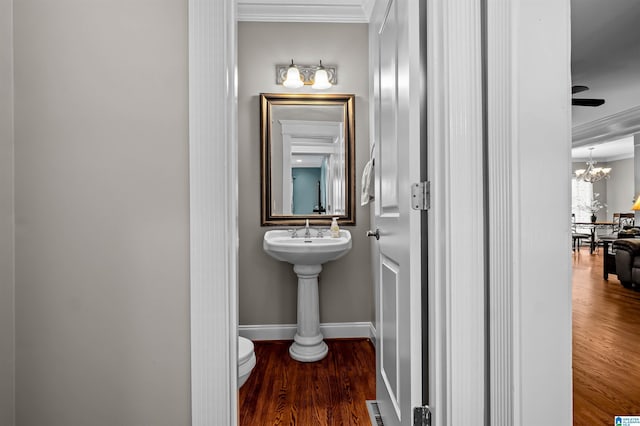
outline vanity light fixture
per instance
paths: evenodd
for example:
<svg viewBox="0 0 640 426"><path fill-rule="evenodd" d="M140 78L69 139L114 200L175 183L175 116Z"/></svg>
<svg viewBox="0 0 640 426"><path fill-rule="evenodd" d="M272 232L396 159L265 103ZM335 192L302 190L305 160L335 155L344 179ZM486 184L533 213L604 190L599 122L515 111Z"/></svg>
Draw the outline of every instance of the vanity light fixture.
<svg viewBox="0 0 640 426"><path fill-rule="evenodd" d="M276 65L276 83L288 88L298 88L304 85L311 85L315 89L328 89L337 83L337 66L331 65L323 65L320 60L319 65L304 65L294 64L293 59L290 64L285 64Z"/></svg>

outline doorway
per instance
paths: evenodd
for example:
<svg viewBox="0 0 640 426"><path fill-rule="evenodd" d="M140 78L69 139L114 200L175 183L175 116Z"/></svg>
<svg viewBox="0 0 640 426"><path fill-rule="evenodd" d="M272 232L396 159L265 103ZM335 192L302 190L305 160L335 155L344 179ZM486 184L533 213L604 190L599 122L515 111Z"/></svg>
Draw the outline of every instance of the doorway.
<svg viewBox="0 0 640 426"><path fill-rule="evenodd" d="M256 350L260 351L272 341L293 339L297 319L297 277L288 263L276 261L264 252L262 244L263 233L272 228L260 226L261 175L260 164L260 108L259 97L261 93L314 94L355 94L355 180L355 225L340 225L351 233L353 246L350 252L340 259L323 264L319 286L321 331L332 348L332 338L374 338L374 292L372 284L370 242L365 233L370 229L370 205L361 206L359 193L362 171L369 157L369 80L362 77L368 75L368 44L367 23L293 22L278 22L285 18L279 18L273 22L238 21L238 169L239 240L238 307L239 334L256 341ZM337 66L337 84L327 90L319 91L307 86L296 89L288 89L276 83L275 64L289 64L292 59L298 64L315 64L321 59L324 64ZM330 194L318 197L317 186L313 183L302 191L308 195L308 213L314 216L316 207L345 209L331 201ZM321 143L320 136L334 131L343 136L344 129L329 130L325 128L305 135L298 152L308 151L312 142ZM312 181L322 180L323 173L328 174L331 170L322 171L322 162L313 162L319 158L311 158L306 169L316 169ZM314 112L311 121L336 122L335 116ZM328 230L332 215L316 213L325 220L324 224L310 225ZM295 363L295 371L314 369L313 363L308 365ZM325 369L325 362L333 360L332 355L316 364L317 370ZM343 171L345 160L336 157L335 167ZM284 164L283 154L279 153L280 160L272 163ZM346 185L335 190L343 196ZM305 157L299 162L293 159L292 164L305 164ZM347 40L351 49L343 49ZM298 123L296 138L301 136ZM296 174L296 182L303 178ZM280 175L290 175L290 170ZM304 119L299 116L288 119ZM245 386L251 386L251 378Z"/></svg>
<svg viewBox="0 0 640 426"><path fill-rule="evenodd" d="M235 370L209 368L211 362L227 365L235 359L236 296L227 283L236 282L237 260L230 247L235 247L237 236L233 224L236 213L229 196L235 189L235 146L209 142L237 136L227 123L235 123L233 89L234 78L225 64L234 64L234 32L227 27L236 20L230 2L214 2L203 8L192 0L190 28L193 57L214 58L211 62L194 63L189 82L195 88L217 88L193 92L190 99L192 166L192 375L193 425L234 424L235 402ZM473 376L478 372L463 355L472 353L476 338L451 340L452 336L464 337L470 320L469 299L463 288L477 277L476 262L470 260L471 269L459 271L453 253L469 252L469 221L480 202L471 196L464 210L453 201L469 190L464 186L475 177L469 159L476 151L475 140L467 137L469 112L472 118L479 110L474 102L469 102L469 84L475 84L473 69L477 37L468 30L480 21L475 2L465 2L463 7L447 8L446 3L430 2L430 18L434 24L432 87L438 89L430 101L435 116L434 139L441 141L434 146L433 235L436 268L430 272L442 288L431 289L439 307L435 317L456 319L437 325L447 331L432 362L443 365L435 386L446 390L437 392L443 423L447 414L456 413L455 419L477 419L477 393L458 380L451 380L450 371L468 371ZM552 186L562 178L568 159L568 151L546 162L547 175L531 179L548 152L557 152L556 130L569 121L556 111L558 100L552 95L563 92L562 52L567 52L563 37L568 9L565 4L554 0L532 6L524 1L514 15L510 2L496 6L504 9L488 15L503 17L499 25L490 26L500 37L489 37L493 46L518 41L518 47L499 51L508 53L494 64L500 70L519 70L518 78L529 81L549 80L543 85L518 87L518 97L505 96L516 103L497 127L511 129L496 139L500 143L513 140L515 153L501 158L494 170L506 171L506 179L496 178L498 182L512 182L505 190L507 206L528 207L551 202L536 194L540 184ZM515 288L517 299L545 309L544 319L517 303L511 311L511 300L495 304L519 332L517 345L508 339L504 347L516 350L515 377L527 379L517 383L516 410L518 418L535 423L538 404L542 403L555 420L564 423L567 406L565 373L571 369L564 356L566 302L559 288L541 280L550 269L562 275L565 265L554 252L538 241L540 233L533 233L522 224L536 222L544 232L545 243L562 240L568 232L555 221L542 218L531 208L508 213L495 223L518 232L501 248L516 248L501 251L503 262L499 266L507 270L507 282L516 273ZM523 49L528 44L546 46L545 55L558 54L560 59L544 69L534 66L537 49ZM497 86L513 95L514 75L495 73ZM551 263L544 273L525 261L532 251ZM544 130L554 129L552 138L544 137L534 123L542 115L549 120ZM550 206L565 206L569 194L561 191ZM559 392L548 392L544 383L559 382ZM516 126L509 118L515 109L522 112ZM460 104L452 116L450 107L457 98ZM499 202L492 211L500 211L505 204ZM545 22L544 32L538 28L539 22ZM516 55L521 50L528 50L528 55ZM533 107L538 114L526 114ZM453 298L451 291L463 293ZM231 343L227 349L220 341ZM228 160L221 168L220 159ZM534 394L541 398L526 398ZM456 350L450 351L452 341Z"/></svg>

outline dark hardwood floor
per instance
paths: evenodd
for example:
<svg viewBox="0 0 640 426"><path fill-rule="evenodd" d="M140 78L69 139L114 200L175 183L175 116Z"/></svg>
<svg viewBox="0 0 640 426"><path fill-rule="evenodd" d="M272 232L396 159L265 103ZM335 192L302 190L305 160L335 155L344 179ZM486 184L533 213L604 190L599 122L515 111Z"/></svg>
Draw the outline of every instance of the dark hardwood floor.
<svg viewBox="0 0 640 426"><path fill-rule="evenodd" d="M319 426L324 425L371 425L365 401L375 399L375 352L372 343L366 339L326 339L329 349L327 357L320 361L312 363L302 363L291 359L288 353L289 341L254 341L257 362L252 374L239 392L239 426L280 425Z"/></svg>
<svg viewBox="0 0 640 426"><path fill-rule="evenodd" d="M573 401L574 425L582 426L605 425L613 425L615 415L640 415L640 293L621 286L616 275L609 275L608 281L603 280L602 267L603 255L601 247L598 254L590 255L587 247L583 247L580 251L573 254Z"/></svg>
<svg viewBox="0 0 640 426"><path fill-rule="evenodd" d="M610 275L607 282L602 277L602 249L596 254L590 256L588 246L573 254L573 404L574 426L613 425L615 415L640 415L640 293L621 286L615 275ZM239 391L239 422L240 426L279 425L317 426L322 425L370 425L365 401L375 399L375 355L373 346L368 340L348 339L327 340L329 355L318 363L299 363L288 356L289 341L275 341L255 342L257 364L247 382Z"/></svg>

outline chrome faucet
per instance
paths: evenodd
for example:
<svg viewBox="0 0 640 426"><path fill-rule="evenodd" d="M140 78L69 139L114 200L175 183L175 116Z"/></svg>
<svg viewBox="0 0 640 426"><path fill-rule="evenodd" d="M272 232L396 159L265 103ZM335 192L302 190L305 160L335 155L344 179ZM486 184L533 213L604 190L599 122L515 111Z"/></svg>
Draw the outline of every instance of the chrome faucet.
<svg viewBox="0 0 640 426"><path fill-rule="evenodd" d="M311 235L309 225L309 221L310 220L306 219L305 229L304 238L311 238Z"/></svg>

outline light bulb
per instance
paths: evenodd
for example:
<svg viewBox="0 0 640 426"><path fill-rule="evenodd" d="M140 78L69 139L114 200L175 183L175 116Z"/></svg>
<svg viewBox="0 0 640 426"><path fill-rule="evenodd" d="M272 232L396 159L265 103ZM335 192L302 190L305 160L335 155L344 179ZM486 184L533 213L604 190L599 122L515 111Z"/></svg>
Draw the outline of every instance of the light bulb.
<svg viewBox="0 0 640 426"><path fill-rule="evenodd" d="M298 88L303 86L304 84L301 78L300 73L298 69L294 64L292 59L291 64L287 71L287 75L285 81L282 83L284 87L291 88Z"/></svg>
<svg viewBox="0 0 640 426"><path fill-rule="evenodd" d="M320 60L320 67L316 70L314 78L314 82L312 86L313 89L327 89L333 86L329 81L328 74L324 67L323 68L322 63Z"/></svg>

